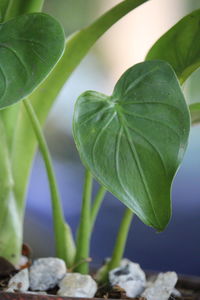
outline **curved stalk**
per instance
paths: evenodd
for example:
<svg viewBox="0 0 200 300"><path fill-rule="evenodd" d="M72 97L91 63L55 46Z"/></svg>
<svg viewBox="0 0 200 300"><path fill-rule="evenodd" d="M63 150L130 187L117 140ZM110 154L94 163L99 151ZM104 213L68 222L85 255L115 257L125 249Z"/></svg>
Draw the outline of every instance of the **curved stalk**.
<svg viewBox="0 0 200 300"><path fill-rule="evenodd" d="M47 173L51 194L53 216L54 230L56 246L56 255L66 261L67 265L71 266L73 261L75 252L73 240L70 228L65 222L62 210L60 198L57 185L52 163L50 155L47 144L43 135L41 127L36 115L29 101L25 100L23 102L28 115L30 120L38 142L41 153L43 157Z"/></svg>
<svg viewBox="0 0 200 300"><path fill-rule="evenodd" d="M90 171L86 170L85 173L85 180L83 193L82 206L81 211L80 222L77 234L77 249L75 263L76 266L75 271L83 274L87 274L89 269L88 263L87 260L89 256L89 250L91 231L90 213L91 203L92 185L93 179L91 174Z"/></svg>
<svg viewBox="0 0 200 300"><path fill-rule="evenodd" d="M102 186L101 186L98 191L93 203L93 207L92 205L90 220L91 224L91 232L93 231L94 223L95 223L98 212L103 200L106 193L106 189Z"/></svg>
<svg viewBox="0 0 200 300"><path fill-rule="evenodd" d="M99 281L104 282L108 280L108 272L113 269L119 266L124 253L125 248L129 230L130 226L132 221L133 215L132 211L130 209L126 208L124 215L121 222L116 240L113 252L111 259L108 263L103 269L101 273L99 275Z"/></svg>

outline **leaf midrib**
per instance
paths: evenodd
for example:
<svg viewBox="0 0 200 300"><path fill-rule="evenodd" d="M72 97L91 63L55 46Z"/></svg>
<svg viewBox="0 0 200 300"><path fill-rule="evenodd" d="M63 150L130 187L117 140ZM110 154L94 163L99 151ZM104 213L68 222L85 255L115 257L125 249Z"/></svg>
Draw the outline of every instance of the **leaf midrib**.
<svg viewBox="0 0 200 300"><path fill-rule="evenodd" d="M136 163L137 168L143 183L144 189L149 200L150 205L156 221L160 228L162 228L162 227L159 221L152 203L153 202L152 197L150 193L147 181L141 166L140 161L138 156L137 151L129 135L129 131L127 129L126 123L124 119L123 115L120 111L120 109L117 109L117 114L119 122L124 130L128 143L132 153L134 159Z"/></svg>

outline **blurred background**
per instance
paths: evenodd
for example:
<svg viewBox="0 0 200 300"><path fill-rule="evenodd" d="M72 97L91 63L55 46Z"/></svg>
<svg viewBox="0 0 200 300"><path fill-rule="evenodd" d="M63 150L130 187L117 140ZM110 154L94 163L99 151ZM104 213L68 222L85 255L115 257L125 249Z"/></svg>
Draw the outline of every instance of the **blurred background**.
<svg viewBox="0 0 200 300"><path fill-rule="evenodd" d="M45 127L45 133L53 158L63 204L66 220L71 224L74 234L78 223L81 204L81 198L84 170L82 166L74 144L71 130L72 126L72 118L74 103L78 96L86 90L95 90L110 95L116 82L127 68L143 60L148 50L157 39L183 16L195 9L200 8L200 2L195 0L152 0L127 15L110 29L96 44L63 88L52 110ZM199 157L200 143L200 126L194 126L191 132L189 146L183 163L175 179L172 190L173 212L170 224L163 233L157 233L143 224L140 220L134 217L127 244L125 256L134 261L140 263L143 268L151 270L172 270L186 274L200 275L200 239L198 233L200 229L200 161ZM25 225L25 242L29 243L33 250L35 256L49 256L54 255L54 247L52 233L52 226L50 196L45 170L41 157L38 152L35 159L28 192ZM46 0L44 11L57 18L65 28L66 36L81 28L88 25L104 12L121 1L113 0L57 0ZM125 207L108 192L96 223L92 240L91 256L95 265L101 264L104 258L110 256L118 227ZM193 101L200 101L200 92L199 88L200 72L197 71L185 85L184 90L187 98Z"/></svg>

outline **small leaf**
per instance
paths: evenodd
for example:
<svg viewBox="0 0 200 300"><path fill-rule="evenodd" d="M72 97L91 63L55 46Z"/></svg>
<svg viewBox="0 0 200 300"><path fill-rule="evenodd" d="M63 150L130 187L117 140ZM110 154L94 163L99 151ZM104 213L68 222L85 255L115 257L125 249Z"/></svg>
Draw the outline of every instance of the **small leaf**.
<svg viewBox="0 0 200 300"><path fill-rule="evenodd" d="M196 124L200 122L200 103L192 103L194 104L190 104L189 107L190 112L191 116L191 120L192 124Z"/></svg>
<svg viewBox="0 0 200 300"><path fill-rule="evenodd" d="M171 213L170 194L171 184L176 171L182 159L187 143L190 123L189 114L185 100L174 72L167 63L160 61L151 61L138 64L126 71L116 84L112 96L108 96L92 91L85 92L78 98L75 109L73 125L75 142L82 160L86 167L90 169L94 177L128 207L139 216L144 223L162 231L169 221Z"/></svg>
<svg viewBox="0 0 200 300"><path fill-rule="evenodd" d="M147 55L146 60L150 60L159 59L169 62L175 71L182 84L190 75L190 74L200 67L200 9L191 13L183 18L168 31L154 44L150 50Z"/></svg>
<svg viewBox="0 0 200 300"><path fill-rule="evenodd" d="M13 104L25 97L33 91L45 78L54 66L62 54L64 47L64 34L60 25L50 16L40 13L34 13L20 16L0 25L0 108L2 108Z"/></svg>

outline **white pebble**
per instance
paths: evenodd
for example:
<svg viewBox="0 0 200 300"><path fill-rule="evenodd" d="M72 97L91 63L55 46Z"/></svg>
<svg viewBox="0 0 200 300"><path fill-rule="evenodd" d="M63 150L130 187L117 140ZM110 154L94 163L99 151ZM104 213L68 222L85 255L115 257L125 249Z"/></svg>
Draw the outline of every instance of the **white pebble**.
<svg viewBox="0 0 200 300"><path fill-rule="evenodd" d="M125 290L127 296L132 298L137 296L141 294L143 291L146 285L146 278L145 274L138 264L132 262L124 258L121 262L120 267L113 270L109 272L109 280L112 286L117 285L121 287L121 288Z"/></svg>
<svg viewBox="0 0 200 300"><path fill-rule="evenodd" d="M90 275L84 275L77 273L69 273L65 275L65 276L59 284L60 290L59 288L58 294L59 296L74 297L78 297L93 298L97 290L97 285L96 283Z"/></svg>
<svg viewBox="0 0 200 300"><path fill-rule="evenodd" d="M180 291L175 288L172 290L172 296L177 297L181 297L182 296Z"/></svg>
<svg viewBox="0 0 200 300"><path fill-rule="evenodd" d="M174 272L167 272L165 273L161 273L157 276L156 280L149 285L142 294L142 296L147 298L147 300L153 300L157 299L162 300L168 300L173 291L174 287L175 286L178 279L177 274Z"/></svg>
<svg viewBox="0 0 200 300"><path fill-rule="evenodd" d="M49 289L55 287L58 283L64 276L67 270L66 267L65 262L61 259L48 257L50 258L42 258L35 260L33 264L30 269L30 286L31 290L36 291L44 291Z"/></svg>
<svg viewBox="0 0 200 300"><path fill-rule="evenodd" d="M10 292L14 291L19 292L26 292L28 290L29 286L29 278L28 269L26 268L17 273L9 280L8 287L7 291Z"/></svg>

